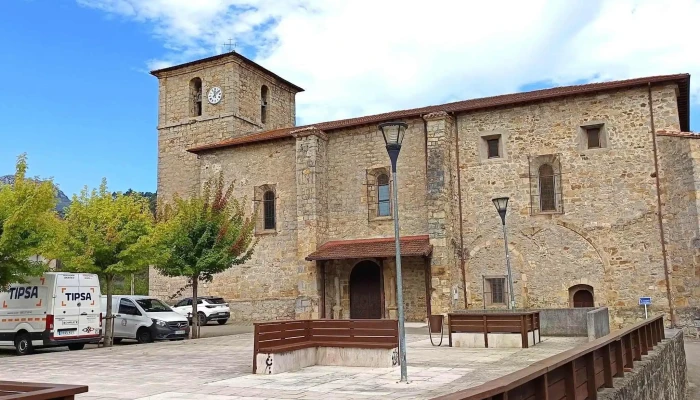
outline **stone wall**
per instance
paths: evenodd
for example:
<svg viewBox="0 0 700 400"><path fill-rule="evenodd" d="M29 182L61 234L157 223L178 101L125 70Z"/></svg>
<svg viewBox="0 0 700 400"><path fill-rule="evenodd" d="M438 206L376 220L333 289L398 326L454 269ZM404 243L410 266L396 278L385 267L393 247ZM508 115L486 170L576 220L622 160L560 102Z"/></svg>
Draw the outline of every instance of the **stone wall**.
<svg viewBox="0 0 700 400"><path fill-rule="evenodd" d="M692 138L666 136L657 136L660 176L666 246L671 282L671 289L677 324L682 327L692 326L693 318L700 318L698 310L700 306L700 239L698 210L700 205L700 140ZM656 311L657 307L652 298L652 310Z"/></svg>
<svg viewBox="0 0 700 400"><path fill-rule="evenodd" d="M589 341L591 341L607 335L610 333L609 316L609 312L607 307L602 307L589 311L586 315L587 334Z"/></svg>
<svg viewBox="0 0 700 400"><path fill-rule="evenodd" d="M618 327L644 312L637 304L639 296L649 295L657 299L656 304L660 309L668 310L665 287L659 229L655 214L657 210L649 111L646 87L602 94L576 97L524 106L481 111L459 116L460 160L465 243L470 285L470 302L477 307L481 307L482 275L506 273L503 241L500 220L491 202L492 197L507 195L511 198L507 219L517 307L556 308L569 306L569 287L580 284L593 286L595 305L609 305L614 324ZM563 213L539 213L537 201L531 216L531 164L537 157L556 154L562 168L558 183L561 188ZM653 88L657 129L679 129L674 85ZM607 148L582 150L581 126L603 123L607 140ZM486 135L501 135L505 149L501 158L485 159L480 154L480 141Z"/></svg>
<svg viewBox="0 0 700 400"><path fill-rule="evenodd" d="M598 392L597 397L601 400L685 400L687 387L687 366L682 332L676 331L671 338L659 343L640 361L635 361L633 370L625 373L624 378L614 378L614 388L607 388Z"/></svg>

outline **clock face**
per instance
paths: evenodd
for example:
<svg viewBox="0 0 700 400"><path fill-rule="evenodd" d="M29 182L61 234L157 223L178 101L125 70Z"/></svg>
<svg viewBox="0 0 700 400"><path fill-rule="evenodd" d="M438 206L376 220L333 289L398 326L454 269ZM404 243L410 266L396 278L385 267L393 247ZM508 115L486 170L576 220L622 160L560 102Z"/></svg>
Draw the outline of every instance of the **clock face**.
<svg viewBox="0 0 700 400"><path fill-rule="evenodd" d="M209 103L214 104L215 104L219 103L222 97L222 92L221 88L217 87L213 87L209 90L208 95L208 99Z"/></svg>

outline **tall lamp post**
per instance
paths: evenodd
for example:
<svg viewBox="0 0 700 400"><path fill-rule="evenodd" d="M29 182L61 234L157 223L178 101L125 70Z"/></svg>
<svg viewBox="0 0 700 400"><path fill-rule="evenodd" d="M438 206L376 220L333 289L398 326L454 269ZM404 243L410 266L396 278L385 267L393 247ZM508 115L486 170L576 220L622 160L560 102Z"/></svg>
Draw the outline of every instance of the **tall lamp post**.
<svg viewBox="0 0 700 400"><path fill-rule="evenodd" d="M505 247L506 261L508 277L509 288L510 294L510 308L511 310L515 309L515 304L513 287L513 283L510 260L509 254L507 234L506 223L506 216L509 197L500 197L492 199L492 201L500 216L502 223Z"/></svg>
<svg viewBox="0 0 700 400"><path fill-rule="evenodd" d="M402 122L386 122L378 125L378 129L382 132L388 154L391 161L393 186L393 205L394 221L396 260L396 274L398 317L399 341L399 355L401 374L401 382L408 382L407 374L406 353L405 328L404 323L404 309L402 285L402 275L399 224L398 201L397 166L397 161L406 129L408 125Z"/></svg>

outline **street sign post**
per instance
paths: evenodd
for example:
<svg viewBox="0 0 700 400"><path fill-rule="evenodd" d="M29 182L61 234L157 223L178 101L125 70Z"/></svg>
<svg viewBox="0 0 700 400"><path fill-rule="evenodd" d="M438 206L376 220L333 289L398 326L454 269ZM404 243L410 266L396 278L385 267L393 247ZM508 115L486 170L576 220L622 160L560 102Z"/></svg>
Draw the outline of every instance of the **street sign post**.
<svg viewBox="0 0 700 400"><path fill-rule="evenodd" d="M640 297L639 300L639 305L643 305L644 306L645 314L645 319L648 319L648 315L647 306L649 306L652 304L651 297Z"/></svg>

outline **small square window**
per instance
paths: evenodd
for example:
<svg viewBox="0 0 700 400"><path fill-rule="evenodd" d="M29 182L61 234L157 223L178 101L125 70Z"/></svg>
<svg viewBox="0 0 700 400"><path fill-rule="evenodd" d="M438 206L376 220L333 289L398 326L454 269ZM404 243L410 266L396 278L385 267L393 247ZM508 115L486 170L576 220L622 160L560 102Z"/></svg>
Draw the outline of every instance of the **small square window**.
<svg viewBox="0 0 700 400"><path fill-rule="evenodd" d="M486 140L487 144L488 159L489 158L500 158L500 138L492 138Z"/></svg>
<svg viewBox="0 0 700 400"><path fill-rule="evenodd" d="M601 148L601 136L600 138L601 129L598 127L592 127L590 128L585 128L585 130L587 141L587 147L590 149Z"/></svg>

